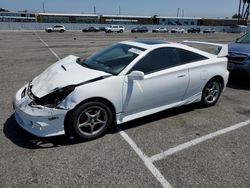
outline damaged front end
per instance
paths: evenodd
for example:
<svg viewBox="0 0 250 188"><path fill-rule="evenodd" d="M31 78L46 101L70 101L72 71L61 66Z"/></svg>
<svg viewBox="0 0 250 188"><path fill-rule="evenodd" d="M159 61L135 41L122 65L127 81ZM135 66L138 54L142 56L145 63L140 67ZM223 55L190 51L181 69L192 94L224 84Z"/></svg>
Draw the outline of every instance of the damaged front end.
<svg viewBox="0 0 250 188"><path fill-rule="evenodd" d="M62 108L57 106L70 94L70 93L74 91L76 87L87 84L93 82L98 81L109 77L112 75L104 75L106 76L102 76L82 82L78 84L70 85L60 88L56 88L51 91L51 92L44 96L39 98L32 93L32 85L30 82L27 88L27 93L32 100L33 101L29 104L35 106L39 105L50 108Z"/></svg>
<svg viewBox="0 0 250 188"><path fill-rule="evenodd" d="M41 137L45 137L61 135L65 134L64 125L65 118L67 113L70 109L69 109L64 105L62 105L63 101L74 91L76 87L92 82L100 80L110 76L102 76L80 83L66 86L61 88L56 88L52 90L48 94L41 97L37 97L32 91L32 86L33 88L32 82L30 82L20 89L16 94L13 101L13 106L15 110L15 116L16 120L20 126L29 132L37 136Z"/></svg>
<svg viewBox="0 0 250 188"><path fill-rule="evenodd" d="M32 106L42 106L50 108L58 108L57 106L73 91L75 90L76 85L71 85L61 88L56 88L50 93L40 98L36 96L32 93L32 86L30 83L28 87L27 93L32 100L33 101L29 104Z"/></svg>
<svg viewBox="0 0 250 188"><path fill-rule="evenodd" d="M36 97L32 92L32 86L31 82L20 89L16 94L13 101L13 106L15 110L15 118L18 124L27 131L37 136L41 137L45 137L61 135L65 134L64 127L64 123L65 117L68 111L67 109L59 108L57 106L60 102L66 98L75 88L75 86L68 86L60 89L56 89L47 95L40 98Z"/></svg>

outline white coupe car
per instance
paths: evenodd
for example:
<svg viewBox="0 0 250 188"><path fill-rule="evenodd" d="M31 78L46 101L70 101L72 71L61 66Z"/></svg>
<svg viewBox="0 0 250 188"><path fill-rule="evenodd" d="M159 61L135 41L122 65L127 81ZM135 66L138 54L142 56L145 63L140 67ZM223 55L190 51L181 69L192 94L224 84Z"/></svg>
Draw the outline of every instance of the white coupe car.
<svg viewBox="0 0 250 188"><path fill-rule="evenodd" d="M213 106L218 100L227 83L229 74L227 70L227 45L211 44L219 46L217 56L180 43L176 43L153 40L136 40L134 41L126 41L115 44L85 59L81 59L72 55L60 60L46 69L45 71L21 88L16 94L14 98L13 104L15 111L15 117L19 125L32 134L42 137L46 137L58 135L67 134L87 140L96 138L104 134L111 125L119 124L167 109L196 102L200 102L206 106ZM203 43L201 42L188 42L191 43Z"/></svg>
<svg viewBox="0 0 250 188"><path fill-rule="evenodd" d="M185 31L185 29L176 28L172 28L174 29L171 29L171 33L184 33Z"/></svg>

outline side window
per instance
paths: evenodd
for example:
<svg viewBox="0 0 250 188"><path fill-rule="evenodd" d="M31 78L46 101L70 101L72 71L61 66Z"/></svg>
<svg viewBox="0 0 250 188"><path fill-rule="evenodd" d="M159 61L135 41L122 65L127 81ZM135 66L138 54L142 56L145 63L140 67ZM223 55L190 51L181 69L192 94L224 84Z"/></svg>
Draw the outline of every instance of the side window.
<svg viewBox="0 0 250 188"><path fill-rule="evenodd" d="M187 63L199 61L203 60L208 59L208 58L199 54L192 52L182 49L176 49L176 51L179 57L180 61L181 64L185 64Z"/></svg>
<svg viewBox="0 0 250 188"><path fill-rule="evenodd" d="M179 62L175 52L175 49L173 48L160 48L153 51L152 51L148 54L142 59L133 67L131 71L136 70L144 72L144 74L148 74L151 73L165 69L179 65Z"/></svg>

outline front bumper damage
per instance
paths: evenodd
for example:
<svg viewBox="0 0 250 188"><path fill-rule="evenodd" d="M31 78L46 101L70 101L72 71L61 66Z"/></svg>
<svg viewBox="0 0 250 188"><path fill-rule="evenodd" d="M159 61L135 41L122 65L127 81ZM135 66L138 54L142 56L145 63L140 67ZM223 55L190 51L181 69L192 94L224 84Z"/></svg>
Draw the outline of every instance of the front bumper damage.
<svg viewBox="0 0 250 188"><path fill-rule="evenodd" d="M40 137L47 137L61 135L65 134L64 127L64 122L66 114L68 110L62 109L50 108L39 105L31 105L32 100L27 93L28 84L27 84L19 90L16 94L13 101L13 107L15 111L15 118L18 124L24 129L32 134L33 134Z"/></svg>

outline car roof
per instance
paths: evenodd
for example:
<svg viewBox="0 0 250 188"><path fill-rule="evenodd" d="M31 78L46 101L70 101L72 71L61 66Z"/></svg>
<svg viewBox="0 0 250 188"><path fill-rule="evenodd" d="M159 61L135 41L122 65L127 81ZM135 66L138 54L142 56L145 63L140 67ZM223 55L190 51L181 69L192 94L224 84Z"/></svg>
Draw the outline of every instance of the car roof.
<svg viewBox="0 0 250 188"><path fill-rule="evenodd" d="M183 49L197 53L209 58L215 57L215 55L209 53L198 49L196 48L191 47L184 44L179 43L175 42L171 42L162 40L148 39L138 39L134 40L126 41L120 42L120 43L129 45L141 48L143 48L147 50L155 48L168 47L180 48Z"/></svg>
<svg viewBox="0 0 250 188"><path fill-rule="evenodd" d="M169 44L169 42L161 40L147 39L138 39L133 41L136 42L145 44L149 45L164 44Z"/></svg>
<svg viewBox="0 0 250 188"><path fill-rule="evenodd" d="M157 46L158 45L170 44L171 43L163 40L147 39L135 39L137 40L124 41L120 43L122 43L135 46L146 49L149 49Z"/></svg>

